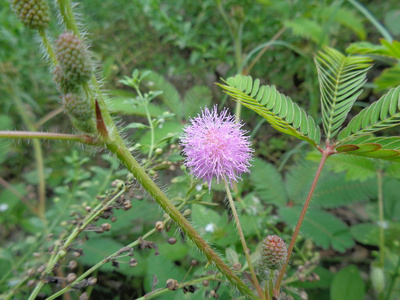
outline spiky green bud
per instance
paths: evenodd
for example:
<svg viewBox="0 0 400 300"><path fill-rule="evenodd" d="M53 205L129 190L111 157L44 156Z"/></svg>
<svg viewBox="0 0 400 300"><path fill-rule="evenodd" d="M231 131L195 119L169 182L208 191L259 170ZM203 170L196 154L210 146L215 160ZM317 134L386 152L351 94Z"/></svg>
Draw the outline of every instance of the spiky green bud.
<svg viewBox="0 0 400 300"><path fill-rule="evenodd" d="M73 117L79 121L85 122L89 120L92 116L92 109L88 102L77 94L73 94L69 93L71 94L64 95L62 99L63 105L65 110L69 115Z"/></svg>
<svg viewBox="0 0 400 300"><path fill-rule="evenodd" d="M53 81L55 82L60 93L64 95L70 93L75 93L79 90L79 86L72 82L66 79L59 65L57 65L53 71Z"/></svg>
<svg viewBox="0 0 400 300"><path fill-rule="evenodd" d="M60 64L60 68L65 79L74 84L80 84L85 82L89 80L92 75L92 67L89 55L87 49L82 40L81 40L71 32L65 32L58 37L55 47L57 59Z"/></svg>
<svg viewBox="0 0 400 300"><path fill-rule="evenodd" d="M270 270L280 270L283 266L286 260L287 256L287 248L285 242L279 237L275 235L268 235L263 241L260 260L259 263L262 268L266 268Z"/></svg>
<svg viewBox="0 0 400 300"><path fill-rule="evenodd" d="M22 23L27 27L31 29L42 29L47 27L50 20L50 13L49 6L46 0L10 0L11 7Z"/></svg>

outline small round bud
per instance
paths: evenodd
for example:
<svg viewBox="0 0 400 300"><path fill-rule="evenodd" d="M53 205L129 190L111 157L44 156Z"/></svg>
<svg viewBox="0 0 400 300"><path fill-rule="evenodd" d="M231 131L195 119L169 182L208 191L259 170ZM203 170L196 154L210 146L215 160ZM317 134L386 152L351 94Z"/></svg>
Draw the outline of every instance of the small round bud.
<svg viewBox="0 0 400 300"><path fill-rule="evenodd" d="M76 269L78 265L77 261L73 260L71 260L68 265L68 267L71 271L72 270Z"/></svg>
<svg viewBox="0 0 400 300"><path fill-rule="evenodd" d="M89 277L87 281L88 286L94 286L97 282L97 278L93 277Z"/></svg>
<svg viewBox="0 0 400 300"><path fill-rule="evenodd" d="M191 262L191 266L195 266L198 265L198 261L196 260L192 260Z"/></svg>
<svg viewBox="0 0 400 300"><path fill-rule="evenodd" d="M27 270L27 277L31 277L35 275L36 271L34 268L31 268Z"/></svg>
<svg viewBox="0 0 400 300"><path fill-rule="evenodd" d="M173 237L169 237L171 238L168 238L167 242L172 245L176 243L177 241L177 239Z"/></svg>
<svg viewBox="0 0 400 300"><path fill-rule="evenodd" d="M73 252L73 256L77 258L81 256L83 254L81 252L75 251Z"/></svg>
<svg viewBox="0 0 400 300"><path fill-rule="evenodd" d="M155 151L155 155L159 156L162 155L163 151L163 149L161 148L157 148Z"/></svg>
<svg viewBox="0 0 400 300"><path fill-rule="evenodd" d="M123 210L126 211L132 208L132 206L131 202L127 200L127 202L126 200L123 204Z"/></svg>
<svg viewBox="0 0 400 300"><path fill-rule="evenodd" d="M36 286L36 280L34 279L32 279L27 282L27 287L32 287Z"/></svg>
<svg viewBox="0 0 400 300"><path fill-rule="evenodd" d="M86 292L85 292L81 294L79 298L79 300L89 300L89 297Z"/></svg>
<svg viewBox="0 0 400 300"><path fill-rule="evenodd" d="M242 268L242 264L240 262L236 262L238 263L233 264L233 269L237 271L241 271L239 270Z"/></svg>
<svg viewBox="0 0 400 300"><path fill-rule="evenodd" d="M80 86L70 81L65 77L61 68L58 64L54 69L52 73L53 73L53 80L55 83L60 94L76 93L80 91L79 90Z"/></svg>
<svg viewBox="0 0 400 300"><path fill-rule="evenodd" d="M75 273L69 273L67 276L67 282L70 283L76 280L77 277Z"/></svg>
<svg viewBox="0 0 400 300"><path fill-rule="evenodd" d="M50 11L49 6L46 0L11 0L10 2L12 9L17 16L23 24L27 27L31 29L43 29L47 27L50 20Z"/></svg>
<svg viewBox="0 0 400 300"><path fill-rule="evenodd" d="M207 280L203 280L202 283L204 287L207 287L209 285L209 281Z"/></svg>
<svg viewBox="0 0 400 300"><path fill-rule="evenodd" d="M103 223L101 226L101 228L105 231L109 231L111 228L111 224L107 223Z"/></svg>
<svg viewBox="0 0 400 300"><path fill-rule="evenodd" d="M271 270L280 270L284 264L286 260L287 256L287 248L285 242L279 237L275 235L269 235L264 239L261 252L260 262L260 267L265 267Z"/></svg>
<svg viewBox="0 0 400 300"><path fill-rule="evenodd" d="M85 209L87 212L91 212L91 207L90 206L86 206Z"/></svg>
<svg viewBox="0 0 400 300"><path fill-rule="evenodd" d="M187 209L183 212L183 216L186 217L190 215L192 211L190 210L192 209Z"/></svg>
<svg viewBox="0 0 400 300"><path fill-rule="evenodd" d="M37 273L41 273L45 271L46 267L46 265L41 265L39 268L38 266Z"/></svg>
<svg viewBox="0 0 400 300"><path fill-rule="evenodd" d="M370 276L373 288L375 288L373 289L379 293L380 293L384 290L385 286L385 278L384 273L382 268L378 267L372 267L371 273Z"/></svg>
<svg viewBox="0 0 400 300"><path fill-rule="evenodd" d="M129 262L129 266L132 267L136 267L138 264L137 259L133 258L131 258Z"/></svg>
<svg viewBox="0 0 400 300"><path fill-rule="evenodd" d="M164 229L165 223L162 221L157 221L155 225L155 228L160 232Z"/></svg>
<svg viewBox="0 0 400 300"><path fill-rule="evenodd" d="M74 84L80 84L85 82L89 80L92 75L92 68L89 55L87 51L86 47L82 41L76 36L70 32L65 32L59 36L56 42L55 49L56 57L59 62L62 73L65 79Z"/></svg>
<svg viewBox="0 0 400 300"><path fill-rule="evenodd" d="M112 216L114 217L111 217L110 221L111 219L111 222L113 222L117 221L117 217L116 216Z"/></svg>
<svg viewBox="0 0 400 300"><path fill-rule="evenodd" d="M178 287L178 281L173 279L168 279L166 283L168 289L171 290L176 290Z"/></svg>

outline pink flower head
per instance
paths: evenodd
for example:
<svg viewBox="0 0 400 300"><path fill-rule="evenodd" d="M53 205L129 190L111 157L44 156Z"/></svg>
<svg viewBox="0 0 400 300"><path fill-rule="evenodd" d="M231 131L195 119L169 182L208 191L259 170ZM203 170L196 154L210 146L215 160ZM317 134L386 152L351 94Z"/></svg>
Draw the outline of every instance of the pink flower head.
<svg viewBox="0 0 400 300"><path fill-rule="evenodd" d="M184 134L181 138L181 144L183 147L183 152L187 157L184 164L190 169L191 174L198 178L202 179L209 184L210 189L212 180L215 176L217 180L224 179L230 182L239 180L241 173L248 172L253 151L250 147L251 143L248 136L245 136L246 131L240 128L244 125L235 122L235 118L229 114L226 108L218 115L217 106L214 106L213 111L206 108L195 118L190 120L191 124L184 127Z"/></svg>

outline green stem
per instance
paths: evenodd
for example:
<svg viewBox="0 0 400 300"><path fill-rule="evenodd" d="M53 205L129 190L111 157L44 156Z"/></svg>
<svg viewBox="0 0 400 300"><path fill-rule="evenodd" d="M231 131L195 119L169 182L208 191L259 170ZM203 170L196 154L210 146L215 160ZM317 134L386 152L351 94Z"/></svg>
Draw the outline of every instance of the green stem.
<svg viewBox="0 0 400 300"><path fill-rule="evenodd" d="M123 187L120 191L115 194L112 198L107 201L101 203L89 213L81 224L75 228L67 238L60 248L61 250L55 249L49 261L43 274L44 275L50 274L54 268L57 262L61 259L67 254L68 248L71 244L82 231L98 216L112 203L125 192L126 192L127 188ZM45 283L42 279L35 288L28 299L29 300L34 300L44 285Z"/></svg>
<svg viewBox="0 0 400 300"><path fill-rule="evenodd" d="M150 126L151 140L150 151L149 149L148 159L150 160L152 156L154 145L155 136L154 133L154 125L149 112L148 107L148 102L144 105L148 121Z"/></svg>
<svg viewBox="0 0 400 300"><path fill-rule="evenodd" d="M202 283L205 280L216 280L218 276L218 274L214 274L216 275L212 275L196 279L178 285L177 288L178 289L188 286ZM135 299L136 300L149 300L157 297L169 292L171 292L171 290L167 288L163 288L163 289L158 290L145 295L145 296Z"/></svg>
<svg viewBox="0 0 400 300"><path fill-rule="evenodd" d="M260 286L253 267L246 242L242 229L238 215L235 206L235 204L232 197L228 183L224 178L224 184L227 195L231 209L233 215L237 226L237 228L242 245L243 249L247 262L248 263L254 285L259 295L260 299L263 299L264 295L264 294Z"/></svg>
<svg viewBox="0 0 400 300"><path fill-rule="evenodd" d="M268 291L267 290L265 291L266 295L268 292L270 299L273 299L273 294L274 278L274 270L270 270L269 278Z"/></svg>
<svg viewBox="0 0 400 300"><path fill-rule="evenodd" d="M46 190L44 170L44 165L42 148L40 142L37 140L33 140L33 144L35 160L37 169L38 181L38 196L39 200L38 207L38 213L41 219L45 224L47 223L45 215L46 201ZM24 123L28 130L33 132L37 130L32 121L25 108L23 103L20 98L16 94L12 86L12 94L14 95L13 100L17 107L19 113Z"/></svg>
<svg viewBox="0 0 400 300"><path fill-rule="evenodd" d="M289 245L287 257L285 263L280 271L278 278L276 282L274 290L275 290L275 295L279 296L279 292L280 286L288 264L290 260L291 254L295 244L298 235L309 205L311 201L312 196L314 192L319 178L327 158L334 153L330 145L328 144L326 149L322 151L322 157L316 173L313 181L307 198L305 202L297 223L291 239L290 245Z"/></svg>
<svg viewBox="0 0 400 300"><path fill-rule="evenodd" d="M64 23L67 29L68 30L72 31L76 36L81 37L81 34L78 27L72 8L71 1L67 0L57 0L59 7L60 13L62 17Z"/></svg>
<svg viewBox="0 0 400 300"><path fill-rule="evenodd" d="M378 195L378 199L379 221L379 250L380 248L379 255L379 265L382 269L384 266L385 254L385 250L384 221L384 217L383 196L383 175L382 170L378 170L377 173L377 179Z"/></svg>
<svg viewBox="0 0 400 300"><path fill-rule="evenodd" d="M377 29L381 34L388 42L392 43L393 39L393 38L389 32L373 15L361 4L358 1L354 0L348 0L349 4L350 3L364 15Z"/></svg>
<svg viewBox="0 0 400 300"><path fill-rule="evenodd" d="M86 135L63 134L53 133L41 132L19 131L0 131L0 138L21 139L45 139L52 140L71 141L78 142L86 144L94 145L97 143L93 137Z"/></svg>
<svg viewBox="0 0 400 300"><path fill-rule="evenodd" d="M41 28L38 31L41 38L44 46L51 61L53 65L57 65L58 63L58 62L51 43L47 37L45 30Z"/></svg>
<svg viewBox="0 0 400 300"><path fill-rule="evenodd" d="M387 293L386 300L390 300L391 296L391 294L395 285L397 277L400 275L400 255L398 258L397 264L395 270L392 274L392 279Z"/></svg>
<svg viewBox="0 0 400 300"><path fill-rule="evenodd" d="M66 287L47 298L45 299L47 300L51 300L56 298L62 295L72 289L74 285L78 283L97 270L102 266L107 263L113 258L119 255L119 250L104 259L93 266L80 276L67 286ZM131 243L124 247L130 247L132 248L139 244L140 244L141 239L146 239L149 236L158 231L154 227L153 229L146 233L142 238L135 241Z"/></svg>

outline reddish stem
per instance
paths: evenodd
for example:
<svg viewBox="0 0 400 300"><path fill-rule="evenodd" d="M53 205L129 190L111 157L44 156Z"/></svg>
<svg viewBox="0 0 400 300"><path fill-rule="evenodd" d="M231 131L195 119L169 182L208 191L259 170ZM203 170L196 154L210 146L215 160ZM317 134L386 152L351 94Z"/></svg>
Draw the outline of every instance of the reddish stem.
<svg viewBox="0 0 400 300"><path fill-rule="evenodd" d="M316 173L313 181L308 195L299 218L295 229L293 233L289 247L286 261L280 272L274 288L274 296L279 300L279 292L280 286L288 264L293 249L298 235L309 205L311 201L312 196L314 192L319 178L322 170L327 158L334 153L333 148L328 143L326 149L321 149L322 157Z"/></svg>

